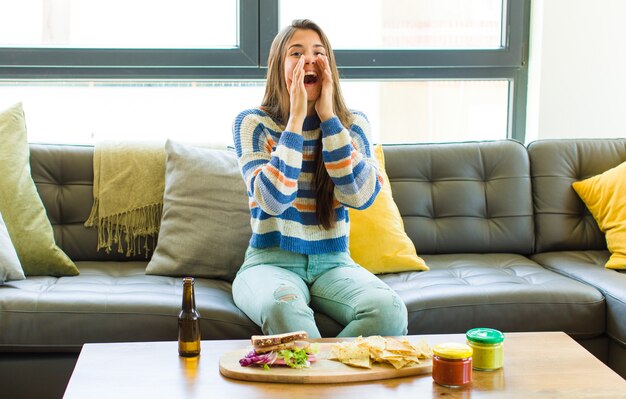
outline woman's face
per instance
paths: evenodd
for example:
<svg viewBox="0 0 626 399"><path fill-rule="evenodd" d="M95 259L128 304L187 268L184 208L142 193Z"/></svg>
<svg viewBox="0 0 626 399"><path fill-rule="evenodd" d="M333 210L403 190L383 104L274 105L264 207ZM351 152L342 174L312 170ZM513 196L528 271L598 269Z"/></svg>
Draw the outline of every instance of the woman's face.
<svg viewBox="0 0 626 399"><path fill-rule="evenodd" d="M314 102L319 98L322 86L321 82L322 72L318 66L317 61L318 55L327 56L327 50L325 49L319 36L314 30L304 29L297 29L287 44L286 49L284 68L285 72L285 78L288 90L290 89L292 81L294 69L302 55L305 59L304 68L305 72L304 81L308 102Z"/></svg>

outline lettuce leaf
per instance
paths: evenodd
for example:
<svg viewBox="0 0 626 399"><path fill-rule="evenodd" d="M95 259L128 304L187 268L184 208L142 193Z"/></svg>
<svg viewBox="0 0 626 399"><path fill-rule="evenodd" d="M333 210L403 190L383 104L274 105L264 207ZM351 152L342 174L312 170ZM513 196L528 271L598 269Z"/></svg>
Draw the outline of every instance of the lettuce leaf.
<svg viewBox="0 0 626 399"><path fill-rule="evenodd" d="M310 363L308 359L309 355L305 349L286 349L278 352L278 356L284 360L286 365L292 368L300 368L309 367Z"/></svg>

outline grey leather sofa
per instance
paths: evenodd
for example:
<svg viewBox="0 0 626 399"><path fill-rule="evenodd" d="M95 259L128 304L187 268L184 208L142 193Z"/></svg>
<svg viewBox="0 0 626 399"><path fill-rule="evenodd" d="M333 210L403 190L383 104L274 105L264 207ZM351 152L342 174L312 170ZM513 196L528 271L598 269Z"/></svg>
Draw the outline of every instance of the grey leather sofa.
<svg viewBox="0 0 626 399"><path fill-rule="evenodd" d="M564 331L626 378L626 273L603 268L609 255L603 235L571 187L573 181L592 176L626 161L626 139L538 141L526 147L512 140L442 144L385 145L386 166L395 200L403 217L406 231L431 270L380 275L404 299L409 311L409 334L461 333L473 327L488 326L507 332L528 331ZM28 393L28 397L61 397L83 343L104 342L176 340L181 293L180 279L143 274L148 260L142 255L133 258L96 251L96 231L82 227L92 207L93 146L31 145L32 173L53 225L57 244L76 262L82 274L74 277L32 277L0 286L0 384L7 395ZM196 279L196 301L201 314L202 339L244 339L261 331L233 303L229 281ZM334 336L342 326L320 313L316 316L324 336Z"/></svg>

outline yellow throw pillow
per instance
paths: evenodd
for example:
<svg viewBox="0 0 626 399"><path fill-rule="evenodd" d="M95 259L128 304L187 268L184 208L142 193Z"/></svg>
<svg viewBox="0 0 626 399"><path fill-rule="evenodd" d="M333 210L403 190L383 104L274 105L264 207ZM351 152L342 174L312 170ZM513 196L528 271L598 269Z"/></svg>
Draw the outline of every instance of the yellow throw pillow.
<svg viewBox="0 0 626 399"><path fill-rule="evenodd" d="M597 222L601 230L605 233L608 248L612 255L605 266L612 269L626 269L626 162L625 162L601 174L572 184L574 189L583 201Z"/></svg>
<svg viewBox="0 0 626 399"><path fill-rule="evenodd" d="M422 259L417 256L415 248L411 240L406 234L400 213L393 199L389 180L384 168L384 156L382 146L378 145L374 149L375 155L379 165L379 172L385 182L377 197L371 206L364 210L349 209L350 225L350 243L349 247L352 258L364 268L375 274L408 271L418 271L429 270Z"/></svg>

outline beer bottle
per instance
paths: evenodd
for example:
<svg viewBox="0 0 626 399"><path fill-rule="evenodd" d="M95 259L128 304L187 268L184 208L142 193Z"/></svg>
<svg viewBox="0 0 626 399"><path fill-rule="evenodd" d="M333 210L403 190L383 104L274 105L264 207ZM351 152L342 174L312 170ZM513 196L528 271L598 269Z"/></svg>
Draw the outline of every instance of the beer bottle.
<svg viewBox="0 0 626 399"><path fill-rule="evenodd" d="M182 308L178 317L179 330L178 339L179 356L189 357L198 356L200 353L200 334L199 319L200 315L196 309L195 302L194 283L194 279L190 277L183 278L183 287Z"/></svg>

